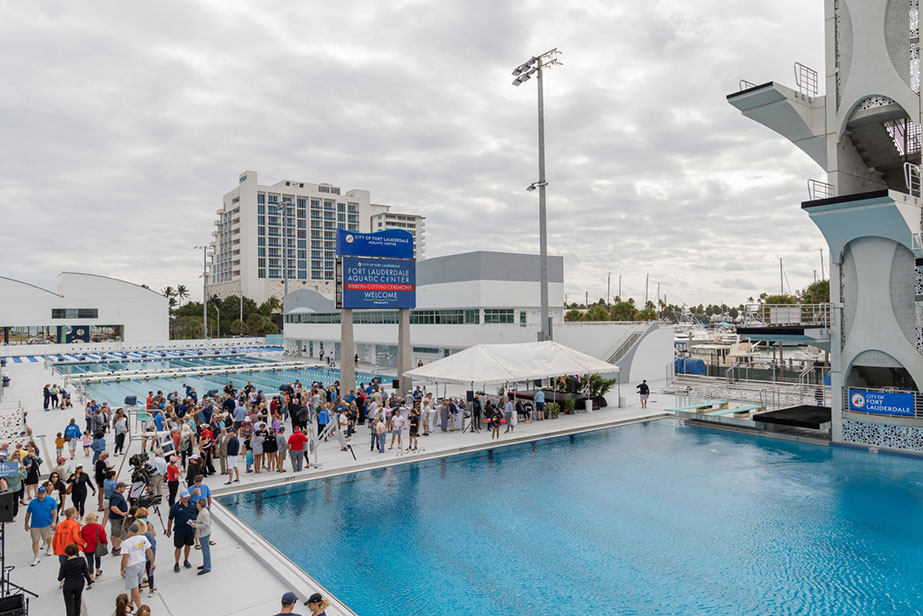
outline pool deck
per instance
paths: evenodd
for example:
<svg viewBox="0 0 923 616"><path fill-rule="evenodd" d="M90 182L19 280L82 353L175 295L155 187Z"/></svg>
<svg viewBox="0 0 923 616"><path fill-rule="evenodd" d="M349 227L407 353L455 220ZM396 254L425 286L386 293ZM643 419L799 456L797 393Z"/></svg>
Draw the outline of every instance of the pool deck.
<svg viewBox="0 0 923 616"><path fill-rule="evenodd" d="M156 520L158 545L156 583L159 594L151 598L142 593L142 601L150 605L154 614L182 615L191 613L235 615L270 614L278 612L280 596L289 589L304 598L317 589L313 580L220 506L213 506L214 514L212 558L214 571L204 576L195 576L195 569L173 573L172 545ZM648 409L641 409L632 385L622 385L622 393L632 402L624 408L609 407L589 414L561 415L558 419L518 424L512 434L501 434L501 440L492 442L488 430L479 433L439 432L419 439L426 452L399 456L387 449L384 454L370 453L368 429L360 425L352 442L357 461L348 452L341 452L334 439L319 448L321 468L305 470L300 473L241 473L241 481L229 490L221 476L205 480L216 494L327 476L346 471L360 470L506 445L545 436L562 435L665 415L663 410L676 404L673 396L657 394L654 386ZM40 565L29 567L32 557L28 537L23 530L24 513L20 512L16 522L10 524L6 547L7 564L16 566L10 580L40 594L30 604L33 616L63 614L62 597L56 585L57 558L43 556ZM41 435L53 456L55 433L62 430L71 417L82 418L82 408L44 412L40 409L42 385L61 379L39 363L7 365L6 372L13 381L4 396L3 403L20 400L29 412L28 422L38 443ZM103 575L93 590L83 593L90 614L109 614L113 610L115 597L125 590L118 574L119 559L107 555L103 560ZM352 613L333 604L327 611L328 616L345 616ZM200 552L193 550L190 559L194 567L202 563ZM90 459L79 452L75 460L88 464ZM129 453L137 452L140 444L132 442ZM300 604L295 612L306 613L306 608ZM117 469L122 460L120 456L113 461ZM167 510L164 505L161 509L165 522ZM42 467L46 473L50 467L47 463Z"/></svg>

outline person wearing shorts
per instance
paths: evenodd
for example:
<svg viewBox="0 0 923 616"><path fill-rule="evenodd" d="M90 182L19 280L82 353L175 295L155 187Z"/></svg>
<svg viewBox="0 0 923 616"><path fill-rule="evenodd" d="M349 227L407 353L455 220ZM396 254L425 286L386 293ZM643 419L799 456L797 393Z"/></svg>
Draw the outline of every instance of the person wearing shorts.
<svg viewBox="0 0 923 616"><path fill-rule="evenodd" d="M149 540L140 532L140 525L132 524L128 530L128 535L123 542L120 552L122 556L121 563L121 575L125 580L125 589L130 592L130 600L129 605L134 604L136 610L141 607L140 586L147 577L146 568L146 557L150 559L151 570L155 569L154 557Z"/></svg>
<svg viewBox="0 0 923 616"><path fill-rule="evenodd" d="M398 447L400 450L402 445L401 440L401 433L406 421L398 408L393 413L391 420L391 432L392 436L391 443L389 447L389 450L393 448L395 438L397 441Z"/></svg>
<svg viewBox="0 0 923 616"><path fill-rule="evenodd" d="M112 541L113 551L113 555L118 555L120 549L123 536L123 526L125 518L128 513L128 504L124 497L124 492L127 486L124 482L117 482L115 490L110 498L108 511L110 526L110 537Z"/></svg>
<svg viewBox="0 0 923 616"><path fill-rule="evenodd" d="M40 541L46 545L46 556L52 556L52 535L57 520L58 510L57 502L54 498L47 495L47 489L43 486L38 488L37 497L29 503L25 519L25 530L30 533L34 558L32 566L38 565L40 561L39 554Z"/></svg>
<svg viewBox="0 0 923 616"><path fill-rule="evenodd" d="M189 558L190 551L195 542L195 531L190 522L194 522L197 516L196 508L190 502L190 493L185 488L180 494L180 500L173 505L170 510L166 532L167 538L172 536L175 550L175 558L174 573L180 573L180 555L185 550L183 566L188 569L192 568Z"/></svg>
<svg viewBox="0 0 923 616"><path fill-rule="evenodd" d="M647 402L649 397L650 391L649 387L646 382L646 380L642 380L642 383L636 386L639 391L641 403L641 408L647 408Z"/></svg>
<svg viewBox="0 0 923 616"><path fill-rule="evenodd" d="M545 398L544 391L538 390L535 394L533 399L536 415L535 420L544 420Z"/></svg>
<svg viewBox="0 0 923 616"><path fill-rule="evenodd" d="M76 420L72 418L69 423L64 432L64 437L69 449L70 455L70 459L73 460L75 456L76 448L82 436L82 432L76 424Z"/></svg>

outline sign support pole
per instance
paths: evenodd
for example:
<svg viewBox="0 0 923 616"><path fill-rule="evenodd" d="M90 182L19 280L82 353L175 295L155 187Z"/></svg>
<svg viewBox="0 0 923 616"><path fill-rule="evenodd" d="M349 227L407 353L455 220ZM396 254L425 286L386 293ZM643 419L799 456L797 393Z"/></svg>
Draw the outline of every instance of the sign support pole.
<svg viewBox="0 0 923 616"><path fill-rule="evenodd" d="M355 381L354 348L353 310L348 308L342 308L341 313L340 364L340 388L344 398L347 393L356 387Z"/></svg>
<svg viewBox="0 0 923 616"><path fill-rule="evenodd" d="M412 369L411 362L410 312L408 308L401 308L399 312L398 353L398 379L400 382L400 395L403 395L412 389L412 377L403 375Z"/></svg>

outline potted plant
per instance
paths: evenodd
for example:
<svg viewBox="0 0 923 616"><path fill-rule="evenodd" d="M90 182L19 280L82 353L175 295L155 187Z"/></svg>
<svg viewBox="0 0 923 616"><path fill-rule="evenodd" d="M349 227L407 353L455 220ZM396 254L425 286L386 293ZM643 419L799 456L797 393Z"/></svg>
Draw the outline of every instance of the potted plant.
<svg viewBox="0 0 923 616"><path fill-rule="evenodd" d="M552 419L557 419L560 411L560 405L556 402L552 402L546 405L546 409L548 416Z"/></svg>
<svg viewBox="0 0 923 616"><path fill-rule="evenodd" d="M605 395L617 382L617 378L607 379L599 374L593 374L586 380L584 388L584 393L593 400L595 407L600 408L607 406Z"/></svg>
<svg viewBox="0 0 923 616"><path fill-rule="evenodd" d="M575 401L573 398L569 398L564 400L565 412L567 414L573 414L575 409Z"/></svg>

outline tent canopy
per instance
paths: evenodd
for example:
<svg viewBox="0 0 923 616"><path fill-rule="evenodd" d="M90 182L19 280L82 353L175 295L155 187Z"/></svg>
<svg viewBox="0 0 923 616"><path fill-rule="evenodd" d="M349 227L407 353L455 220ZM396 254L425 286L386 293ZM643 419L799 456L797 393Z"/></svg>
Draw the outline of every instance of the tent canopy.
<svg viewBox="0 0 923 616"><path fill-rule="evenodd" d="M552 341L508 344L486 344L476 345L442 359L404 373L414 378L432 382L485 384L490 383L519 382L548 377L594 373L616 373L621 370L616 366Z"/></svg>

